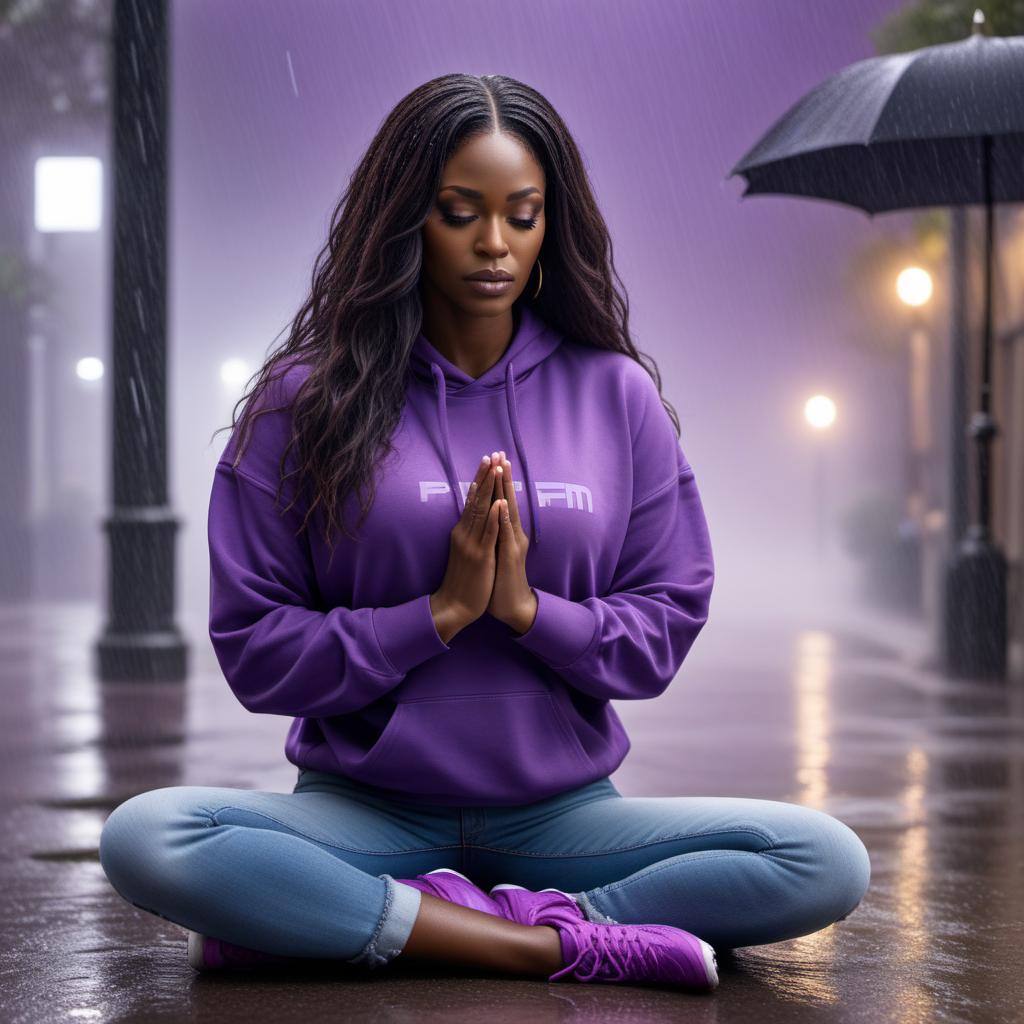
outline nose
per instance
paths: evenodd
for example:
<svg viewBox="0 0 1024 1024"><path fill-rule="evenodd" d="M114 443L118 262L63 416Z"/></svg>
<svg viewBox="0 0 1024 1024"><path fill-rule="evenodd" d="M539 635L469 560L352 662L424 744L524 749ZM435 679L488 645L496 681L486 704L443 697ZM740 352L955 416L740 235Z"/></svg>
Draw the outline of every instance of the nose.
<svg viewBox="0 0 1024 1024"><path fill-rule="evenodd" d="M508 246L503 237L501 223L498 217L481 219L482 228L478 243L484 253L500 258L508 253Z"/></svg>

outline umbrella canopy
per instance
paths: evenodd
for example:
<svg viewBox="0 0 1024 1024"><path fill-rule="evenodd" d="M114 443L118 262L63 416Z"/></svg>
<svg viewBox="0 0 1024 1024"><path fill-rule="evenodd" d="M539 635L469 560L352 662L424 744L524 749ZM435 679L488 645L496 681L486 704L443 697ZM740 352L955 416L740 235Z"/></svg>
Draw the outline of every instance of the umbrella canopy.
<svg viewBox="0 0 1024 1024"><path fill-rule="evenodd" d="M736 164L727 177L742 174L748 182L744 194L793 194L840 202L873 213L915 207L1024 200L1024 36L992 37L976 32L962 40L854 62L820 84L793 105Z"/></svg>

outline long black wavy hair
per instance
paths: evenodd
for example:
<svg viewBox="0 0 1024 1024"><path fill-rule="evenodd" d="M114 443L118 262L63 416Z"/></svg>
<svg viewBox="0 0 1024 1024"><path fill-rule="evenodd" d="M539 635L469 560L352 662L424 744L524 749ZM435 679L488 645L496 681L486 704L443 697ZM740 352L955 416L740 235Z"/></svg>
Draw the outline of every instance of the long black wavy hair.
<svg viewBox="0 0 1024 1024"><path fill-rule="evenodd" d="M544 171L546 232L540 253L544 284L536 300L530 283L520 299L569 340L600 349L622 352L643 365L661 393L661 376L653 359L635 349L628 328L629 303L613 261L610 235L597 207L578 148L560 116L540 92L508 76L453 73L432 79L405 96L388 115L355 170L333 214L327 242L316 259L309 296L291 324L286 344L269 355L234 408L229 429L237 427L238 404L246 403L234 466L241 460L255 417L282 407L254 409L265 388L297 361L312 366L292 404L292 437L280 460L277 502L287 478L298 475L292 506L304 492L308 508L297 535L320 506L333 555L333 534L338 527L355 539L339 521L338 506L349 492L369 486L356 529L363 523L375 497L374 469L394 449L390 441L405 402L411 350L421 328L422 311L418 285L422 261L422 229L433 208L446 162L465 141L497 130L512 135L525 146ZM679 436L680 424L674 407L661 397ZM296 469L286 474L286 459L296 445Z"/></svg>

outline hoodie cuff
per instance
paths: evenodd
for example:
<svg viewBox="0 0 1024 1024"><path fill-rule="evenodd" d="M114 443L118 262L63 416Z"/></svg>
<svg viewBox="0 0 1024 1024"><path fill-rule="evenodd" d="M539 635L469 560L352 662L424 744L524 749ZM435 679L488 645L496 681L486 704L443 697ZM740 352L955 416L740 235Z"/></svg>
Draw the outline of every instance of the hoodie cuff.
<svg viewBox="0 0 1024 1024"><path fill-rule="evenodd" d="M572 601L537 587L530 587L538 602L536 615L533 623L526 632L512 638L519 644L538 656L553 668L565 668L583 656L596 638L598 623L595 613L586 605Z"/></svg>
<svg viewBox="0 0 1024 1024"><path fill-rule="evenodd" d="M394 606L372 608L371 619L378 642L384 655L397 673L403 674L429 658L452 649L438 634L430 606L430 594L425 594L407 602Z"/></svg>

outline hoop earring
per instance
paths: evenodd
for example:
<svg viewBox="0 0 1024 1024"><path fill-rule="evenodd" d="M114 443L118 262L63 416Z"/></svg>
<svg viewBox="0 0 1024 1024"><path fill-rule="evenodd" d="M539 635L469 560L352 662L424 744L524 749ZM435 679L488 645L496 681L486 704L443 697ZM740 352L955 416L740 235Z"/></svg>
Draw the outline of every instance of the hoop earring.
<svg viewBox="0 0 1024 1024"><path fill-rule="evenodd" d="M539 257L537 263L539 278L537 287L532 297L536 299L540 292L542 284L543 276L542 266Z"/></svg>

